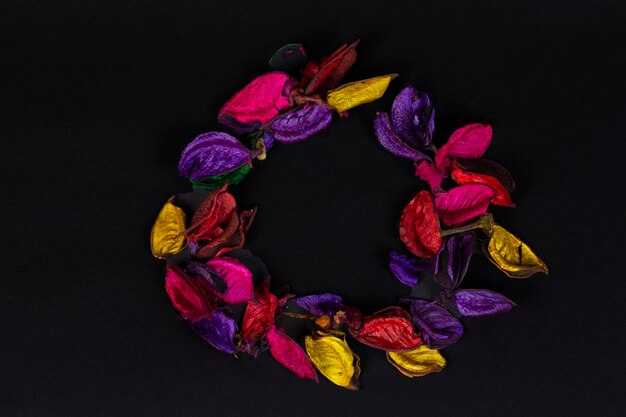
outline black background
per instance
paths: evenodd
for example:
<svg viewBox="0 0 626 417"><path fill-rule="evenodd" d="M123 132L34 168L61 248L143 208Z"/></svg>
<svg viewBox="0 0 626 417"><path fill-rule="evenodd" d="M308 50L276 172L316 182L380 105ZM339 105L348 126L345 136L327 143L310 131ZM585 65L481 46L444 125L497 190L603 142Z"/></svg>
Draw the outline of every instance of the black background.
<svg viewBox="0 0 626 417"><path fill-rule="evenodd" d="M616 1L430 2L222 2L191 0L147 1L48 1L4 0L0 8L0 109L2 213L0 316L0 414L4 416L182 416L305 415L330 416L435 415L458 416L619 415L624 399L623 171L626 106L624 4ZM324 380L318 385L295 378L266 355L257 360L229 358L208 346L176 317L163 289L162 264L150 256L148 235L159 208L171 194L190 190L175 168L182 148L198 134L218 128L215 114L224 101L256 75L263 72L273 51L287 42L304 42L313 58L361 36L358 61L346 78L351 81L391 72L401 73L382 100L353 110L347 120L336 120L326 133L294 146L276 146L235 191L242 207L260 206L247 246L265 261L276 285L289 283L296 294L336 291L368 312L394 303L408 291L392 277L386 266L387 251L403 249L396 232L400 211L418 188L411 164L388 154L377 145L371 126L374 112L388 109L395 94L409 82L430 93L436 105L436 144L441 144L454 129L469 121L491 122L495 137L487 155L508 167L517 180L516 209L494 209L497 221L526 240L551 267L551 274L518 281L506 279L481 256L474 259L465 285L501 291L521 305L511 314L465 321L466 335L445 352L449 366L440 374L409 380L388 365L383 353L351 343L362 358L362 391L348 393Z"/></svg>

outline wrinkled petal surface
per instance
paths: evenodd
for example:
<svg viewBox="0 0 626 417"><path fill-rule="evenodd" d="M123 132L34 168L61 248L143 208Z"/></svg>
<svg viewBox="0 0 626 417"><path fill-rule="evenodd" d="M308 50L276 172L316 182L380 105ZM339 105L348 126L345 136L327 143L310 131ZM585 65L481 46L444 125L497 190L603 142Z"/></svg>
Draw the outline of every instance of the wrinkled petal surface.
<svg viewBox="0 0 626 417"><path fill-rule="evenodd" d="M164 259L169 256L180 252L185 246L185 215L184 211L173 203L174 195L167 200L167 201L160 211L152 228L150 241L152 254L157 258Z"/></svg>
<svg viewBox="0 0 626 417"><path fill-rule="evenodd" d="M419 330L424 340L430 348L437 349L444 348L458 341L461 337L463 333L463 327L459 320L451 314L444 308L433 302L419 299L409 299L410 311L413 322Z"/></svg>
<svg viewBox="0 0 626 417"><path fill-rule="evenodd" d="M358 378L360 374L359 357L353 353L344 338L340 338L333 335L320 332L316 332L312 335L306 336L304 341L306 352L314 366L319 370L322 375L338 386L353 390L357 390L359 385Z"/></svg>
<svg viewBox="0 0 626 417"><path fill-rule="evenodd" d="M315 382L319 382L315 369L302 347L295 342L295 341L272 325L267 334L267 339L272 357L283 366L301 378L314 380Z"/></svg>
<svg viewBox="0 0 626 417"><path fill-rule="evenodd" d="M361 329L354 329L350 328L351 335L358 341L369 346L379 349L390 351L400 351L413 349L421 344L421 339L415 330L408 312L398 307L389 307L370 316L364 318Z"/></svg>
<svg viewBox="0 0 626 417"><path fill-rule="evenodd" d="M493 197L493 191L490 187L480 184L469 184L465 185L461 185L451 189L447 192L436 197L435 202L440 219L446 226L458 226L485 213Z"/></svg>
<svg viewBox="0 0 626 417"><path fill-rule="evenodd" d="M189 178L195 180L225 174L242 166L251 162L251 152L236 139L230 135L224 132L209 132L195 138L184 150L180 159L178 169L180 175L185 178Z"/></svg>
<svg viewBox="0 0 626 417"><path fill-rule="evenodd" d="M392 126L389 117L387 113L378 113L374 120L374 130L380 144L389 152L396 156L412 160L413 161L424 161L429 159L426 155L408 145L397 135Z"/></svg>
<svg viewBox="0 0 626 417"><path fill-rule="evenodd" d="M465 126L456 130L451 136L447 143L438 150L435 160L438 168L447 174L451 166L451 161L453 157L460 158L469 158L473 159L480 158L489 147L492 137L492 130L491 126L478 123L474 123Z"/></svg>
<svg viewBox="0 0 626 417"><path fill-rule="evenodd" d="M235 348L234 337L237 330L236 322L233 318L226 316L221 310L216 310L211 315L209 319L203 319L193 324L194 330L206 341L219 350L231 354L235 352Z"/></svg>
<svg viewBox="0 0 626 417"><path fill-rule="evenodd" d="M409 251L415 255L422 258L432 258L437 254L442 243L439 227L439 220L435 208L432 194L424 190L419 192L404 209L401 217L399 230L401 239Z"/></svg>
<svg viewBox="0 0 626 417"><path fill-rule="evenodd" d="M446 365L446 361L441 355L439 351L430 348L424 345L415 349L404 352L387 352L387 358L390 363L404 375L413 378L428 375L428 374L441 371Z"/></svg>
<svg viewBox="0 0 626 417"><path fill-rule="evenodd" d="M396 74L388 74L390 75L381 76L346 84L328 92L327 99L328 104L336 109L340 113L361 105L374 101L383 96L391 80L398 76Z"/></svg>
<svg viewBox="0 0 626 417"><path fill-rule="evenodd" d="M397 95L393 103L391 113L391 117L394 129L401 138L408 144L414 148L421 149L430 145L434 128L434 110L427 94L419 92L412 86L407 86Z"/></svg>
<svg viewBox="0 0 626 417"><path fill-rule="evenodd" d="M326 128L332 120L333 112L331 108L322 105L315 104L311 105L307 105L303 107L284 114L278 117L268 125L268 129L271 133L272 137L282 143L293 143L307 139L316 133Z"/></svg>
<svg viewBox="0 0 626 417"><path fill-rule="evenodd" d="M548 274L548 266L533 252L531 248L518 238L500 225L494 224L491 235L488 241L483 244L483 250L489 260L497 266L502 271L510 277L515 278L526 278L536 273L540 272Z"/></svg>
<svg viewBox="0 0 626 417"><path fill-rule="evenodd" d="M332 316L342 307L342 298L334 294L326 293L324 294L312 295L300 297L295 299L296 304L300 307L308 311L311 315L318 316L325 315Z"/></svg>
<svg viewBox="0 0 626 417"><path fill-rule="evenodd" d="M472 317L481 317L510 311L515 304L511 300L500 294L489 290L473 289L456 290L452 297L451 302L463 316Z"/></svg>
<svg viewBox="0 0 626 417"><path fill-rule="evenodd" d="M222 299L229 304L236 304L250 301L254 296L253 279L251 271L238 260L233 258L225 257L221 257L213 259L206 263L207 266L216 272L219 277L225 282L226 288L222 295Z"/></svg>

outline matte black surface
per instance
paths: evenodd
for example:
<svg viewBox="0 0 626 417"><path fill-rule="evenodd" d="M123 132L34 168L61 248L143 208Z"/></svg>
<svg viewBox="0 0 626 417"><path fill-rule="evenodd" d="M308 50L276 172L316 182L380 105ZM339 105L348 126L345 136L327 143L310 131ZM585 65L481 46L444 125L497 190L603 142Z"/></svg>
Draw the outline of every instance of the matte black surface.
<svg viewBox="0 0 626 417"><path fill-rule="evenodd" d="M626 104L624 2L540 2L358 1L250 3L185 0L151 1L45 1L3 0L0 5L0 111L2 215L0 314L0 415L5 416L534 416L620 415L625 405L624 360L624 152ZM508 315L465 321L467 335L444 353L450 364L442 373L411 381L387 364L383 353L351 343L363 359L362 390L353 394L322 380L320 386L295 378L269 358L234 360L214 350L177 319L163 290L162 263L151 257L147 238L155 215L169 195L190 190L175 170L181 150L195 135L217 128L216 113L224 101L255 75L263 72L273 51L287 42L305 42L314 58L358 37L363 38L358 61L347 81L399 71L385 99L352 111L348 120L336 120L326 134L293 146L276 146L235 191L243 207L260 206L247 246L265 261L277 285L289 283L297 294L332 290L370 311L389 305L408 292L386 269L387 251L403 249L396 230L400 211L417 189L411 163L389 156L377 144L371 128L374 112L388 109L395 94L409 82L430 93L436 105L436 142L440 145L451 131L469 121L490 122L496 132L488 156L508 167L517 180L516 210L495 209L496 220L529 242L551 267L551 274L523 281L507 280L483 258L475 258L466 284L501 291L521 305Z"/></svg>

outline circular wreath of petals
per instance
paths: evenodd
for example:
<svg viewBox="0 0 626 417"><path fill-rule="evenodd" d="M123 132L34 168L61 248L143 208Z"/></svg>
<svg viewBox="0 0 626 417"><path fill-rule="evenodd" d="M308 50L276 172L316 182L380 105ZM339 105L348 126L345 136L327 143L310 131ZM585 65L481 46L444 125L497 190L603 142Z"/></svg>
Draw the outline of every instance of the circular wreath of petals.
<svg viewBox="0 0 626 417"><path fill-rule="evenodd" d="M538 272L548 273L547 266L524 242L496 223L488 210L491 205L514 207L511 197L515 184L507 169L483 156L492 141L492 127L478 122L457 128L443 145L436 147L434 107L427 94L407 85L395 98L389 113L379 112L374 119L374 133L381 146L395 156L412 161L423 186L407 204L398 220L400 238L407 252L390 251L389 270L402 284L413 287L425 280L433 280L441 289L434 299L402 298L398 304L367 315L337 294L328 293L299 296L273 291L267 271L261 261L244 248L246 233L256 215L256 208L240 209L228 188L242 180L251 171L253 160L264 160L276 141L284 145L302 141L327 128L336 116L343 117L348 110L382 97L396 73L342 84L344 77L356 61L358 40L316 61L309 59L302 44L289 44L279 49L268 62L272 71L258 76L226 102L217 115L224 130L202 134L189 143L180 156L179 175L189 179L195 192L207 194L190 217L180 206L180 196L172 196L160 210L151 232L151 248L155 258L166 259L165 288L179 317L214 348L232 355L246 354L256 356L266 351L279 363L298 377L318 381L318 372L334 384L354 391L359 388L360 362L346 338L385 352L391 365L410 378L441 371L446 363L441 351L459 340L463 333L462 317L480 317L509 311L516 305L504 295L485 289L465 288L465 279L474 249L479 244L487 258L509 278L526 278ZM301 319L311 332L299 344L280 325L281 318Z"/></svg>

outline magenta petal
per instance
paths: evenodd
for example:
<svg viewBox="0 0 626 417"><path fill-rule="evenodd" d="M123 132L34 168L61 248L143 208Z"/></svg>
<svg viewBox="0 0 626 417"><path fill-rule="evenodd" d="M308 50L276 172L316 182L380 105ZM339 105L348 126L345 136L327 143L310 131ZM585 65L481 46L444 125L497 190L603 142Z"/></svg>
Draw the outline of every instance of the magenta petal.
<svg viewBox="0 0 626 417"><path fill-rule="evenodd" d="M415 162L415 175L419 177L422 180L428 183L433 193L437 193L441 191L441 186L443 178L442 172L438 170L434 164L430 161Z"/></svg>
<svg viewBox="0 0 626 417"><path fill-rule="evenodd" d="M181 270L174 264L168 264L166 272L165 287L166 291L172 302L173 307L177 310L184 319L193 321L198 320L206 316L212 308L207 295L202 288L199 281L195 281Z"/></svg>
<svg viewBox="0 0 626 417"><path fill-rule="evenodd" d="M455 291L452 297L451 302L463 316L474 317L486 316L510 311L515 304L506 297L493 291L476 289L464 289Z"/></svg>
<svg viewBox="0 0 626 417"><path fill-rule="evenodd" d="M318 377L312 364L301 346L296 343L295 341L272 325L266 336L272 357L283 366L301 378L307 378L319 382Z"/></svg>
<svg viewBox="0 0 626 417"><path fill-rule="evenodd" d="M435 203L440 220L446 225L451 226L458 226L485 213L493 196L493 191L490 187L479 184L469 184L456 187L443 194L438 195L435 199Z"/></svg>
<svg viewBox="0 0 626 417"><path fill-rule="evenodd" d="M322 105L314 104L312 105L307 105L284 114L278 117L268 125L268 129L271 133L273 138L282 143L294 143L306 139L325 128L331 123L334 110Z"/></svg>
<svg viewBox="0 0 626 417"><path fill-rule="evenodd" d="M265 124L277 116L283 111L289 108L290 104L289 99L289 93L294 84L287 74L282 72L271 72L257 77L245 87L228 100L219 112L219 117L224 119L224 114L227 114L241 123L247 124L253 122L257 122Z"/></svg>
<svg viewBox="0 0 626 417"><path fill-rule="evenodd" d="M482 156L489 146L492 138L492 130L491 126L478 123L474 123L465 126L456 130L451 136L447 143L440 148L437 153L435 158L437 167L442 171L447 173L451 165L451 157L466 158L476 159Z"/></svg>
<svg viewBox="0 0 626 417"><path fill-rule="evenodd" d="M254 295L253 279L251 271L238 260L233 258L225 257L220 257L213 259L206 263L209 268L213 269L226 284L226 288L221 297L227 304L235 304L247 302L253 299Z"/></svg>
<svg viewBox="0 0 626 417"><path fill-rule="evenodd" d="M234 353L235 349L234 337L237 330L236 321L232 318L225 315L222 311L216 310L211 315L209 319L203 319L197 322L193 323L194 330L206 341L219 350L228 353Z"/></svg>
<svg viewBox="0 0 626 417"><path fill-rule="evenodd" d="M179 173L183 178L198 179L224 174L251 162L251 154L249 150L235 138L228 134L223 132L208 132L197 137L185 148L181 156L178 167Z"/></svg>

